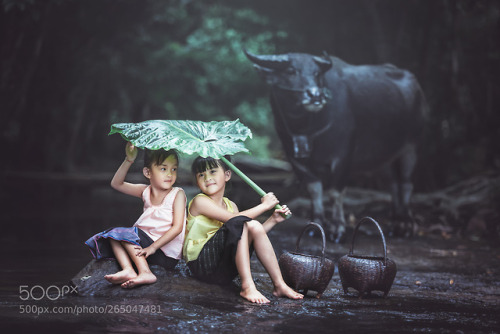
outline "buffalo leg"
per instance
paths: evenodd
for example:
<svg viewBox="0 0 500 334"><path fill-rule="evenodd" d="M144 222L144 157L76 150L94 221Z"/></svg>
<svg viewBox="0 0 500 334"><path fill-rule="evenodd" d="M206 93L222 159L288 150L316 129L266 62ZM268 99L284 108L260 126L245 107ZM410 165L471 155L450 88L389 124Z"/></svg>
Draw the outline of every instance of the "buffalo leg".
<svg viewBox="0 0 500 334"><path fill-rule="evenodd" d="M345 193L345 188L340 192L333 190L330 194L333 200L332 215L332 220L334 225L336 229L334 232L335 236L335 242L337 243L341 241L345 233L346 225L343 207L343 201Z"/></svg>
<svg viewBox="0 0 500 334"><path fill-rule="evenodd" d="M327 222L325 218L325 212L323 202L323 184L319 181L307 183L307 188L310 196L312 205L313 221L320 224L324 227L326 236L329 240L333 241L338 242L343 235L344 227L342 223L338 221ZM342 228L338 229L340 225Z"/></svg>
<svg viewBox="0 0 500 334"><path fill-rule="evenodd" d="M410 209L410 202L413 189L413 185L411 181L411 176L416 164L416 154L415 149L412 145L392 165L392 181L391 186L393 214L393 219L395 223L402 223L403 229L402 234L409 237L413 232L413 225L414 221ZM397 230L394 234L400 234Z"/></svg>
<svg viewBox="0 0 500 334"><path fill-rule="evenodd" d="M315 181L307 184L307 189L311 200L312 208L312 217L314 222L317 222L323 225L325 218L323 200L323 187L321 181Z"/></svg>

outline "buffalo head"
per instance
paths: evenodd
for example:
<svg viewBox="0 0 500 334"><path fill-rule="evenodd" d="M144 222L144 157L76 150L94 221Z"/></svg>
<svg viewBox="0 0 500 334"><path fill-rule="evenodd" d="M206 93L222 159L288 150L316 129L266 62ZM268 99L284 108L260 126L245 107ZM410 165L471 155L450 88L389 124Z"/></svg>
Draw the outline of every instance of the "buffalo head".
<svg viewBox="0 0 500 334"><path fill-rule="evenodd" d="M290 94L294 100L295 104L302 106L307 112L318 112L323 108L327 101L327 91L324 85L324 74L332 67L332 63L329 57L319 57L306 54L297 53L293 53L281 55L255 55L245 50L244 52L248 59L253 62L256 69L266 82L274 88Z"/></svg>

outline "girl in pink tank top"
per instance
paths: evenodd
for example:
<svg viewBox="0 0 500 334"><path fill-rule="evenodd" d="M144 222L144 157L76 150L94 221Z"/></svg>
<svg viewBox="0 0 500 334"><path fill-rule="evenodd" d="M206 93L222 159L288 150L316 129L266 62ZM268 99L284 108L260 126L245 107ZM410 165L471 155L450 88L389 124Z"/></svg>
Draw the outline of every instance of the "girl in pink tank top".
<svg viewBox="0 0 500 334"><path fill-rule="evenodd" d="M117 273L106 275L105 279L114 284L120 284L124 288L130 288L144 284L150 284L156 282L156 277L149 268L149 264L156 264L161 265L167 269L173 269L182 255L182 248L185 234L186 202L186 197L184 192L181 188L173 187L177 176L178 156L174 150L159 150L153 151L145 150L143 175L150 181L150 185L126 183L125 178L130 168L137 156L138 150L130 143L126 144L126 158L118 169L110 183L113 188L123 193L133 196L142 198L144 202L144 211L132 228L116 227L97 234L90 238L86 242L95 258L115 257L122 269ZM137 267L137 273L134 269L133 263Z"/></svg>

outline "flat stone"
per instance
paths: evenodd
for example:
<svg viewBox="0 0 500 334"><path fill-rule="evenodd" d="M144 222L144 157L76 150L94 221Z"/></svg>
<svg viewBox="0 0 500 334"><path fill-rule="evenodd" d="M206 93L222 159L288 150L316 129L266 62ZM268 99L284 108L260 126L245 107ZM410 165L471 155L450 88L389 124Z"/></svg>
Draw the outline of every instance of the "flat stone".
<svg viewBox="0 0 500 334"><path fill-rule="evenodd" d="M112 259L107 259L95 260L89 262L81 271L72 278L70 282L76 288L78 296L111 297L137 297L174 295L179 297L184 296L190 296L195 292L202 292L207 297L224 295L234 299L239 299L239 289L236 284L225 286L214 285L201 282L189 276L189 272L185 262L181 260L172 271L168 271L159 266L153 265L150 266L151 271L157 276L157 281L153 284L142 285L131 289L125 289L118 285L108 282L103 276L121 270L116 260ZM232 292L228 294L228 289Z"/></svg>

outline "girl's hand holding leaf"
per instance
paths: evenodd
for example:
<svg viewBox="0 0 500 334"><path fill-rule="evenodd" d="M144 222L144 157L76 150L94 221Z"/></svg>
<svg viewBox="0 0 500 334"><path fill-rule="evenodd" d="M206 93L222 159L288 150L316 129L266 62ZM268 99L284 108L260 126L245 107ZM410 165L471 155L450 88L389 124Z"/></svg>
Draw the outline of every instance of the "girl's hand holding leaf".
<svg viewBox="0 0 500 334"><path fill-rule="evenodd" d="M138 150L131 142L127 142L126 148L126 152L127 160L131 162L134 162L138 154Z"/></svg>

